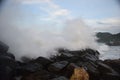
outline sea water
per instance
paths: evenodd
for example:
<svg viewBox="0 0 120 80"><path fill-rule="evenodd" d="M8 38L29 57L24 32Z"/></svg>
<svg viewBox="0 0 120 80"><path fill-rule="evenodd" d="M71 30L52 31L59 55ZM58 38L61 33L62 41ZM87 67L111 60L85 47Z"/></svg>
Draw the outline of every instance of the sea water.
<svg viewBox="0 0 120 80"><path fill-rule="evenodd" d="M100 51L101 55L100 53L100 59L104 60L107 59L120 59L120 46L105 46L101 47L102 49Z"/></svg>

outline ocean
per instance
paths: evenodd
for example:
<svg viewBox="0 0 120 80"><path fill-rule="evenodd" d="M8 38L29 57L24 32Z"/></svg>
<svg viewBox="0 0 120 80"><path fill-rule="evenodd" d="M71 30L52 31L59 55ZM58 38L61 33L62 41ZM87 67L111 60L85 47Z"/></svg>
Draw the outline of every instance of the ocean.
<svg viewBox="0 0 120 80"><path fill-rule="evenodd" d="M101 48L99 52L102 53L100 55L100 59L104 60L107 59L120 59L120 46L107 46L103 45L105 46L101 46Z"/></svg>

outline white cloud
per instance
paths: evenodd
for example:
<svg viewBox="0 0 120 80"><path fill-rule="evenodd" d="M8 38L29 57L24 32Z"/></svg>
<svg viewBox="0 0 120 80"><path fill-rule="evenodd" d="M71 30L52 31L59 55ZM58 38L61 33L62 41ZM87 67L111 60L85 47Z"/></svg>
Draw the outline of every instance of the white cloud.
<svg viewBox="0 0 120 80"><path fill-rule="evenodd" d="M64 18L64 19L67 18L72 17L70 15L70 11L68 9L62 8L61 7L61 6L56 4L56 3L53 2L53 0L14 0L14 1L24 4L30 4L28 5L36 4L40 4L40 9L44 11L44 13L45 11L47 16L46 17L41 19L42 20L52 20L57 21Z"/></svg>
<svg viewBox="0 0 120 80"><path fill-rule="evenodd" d="M45 18L43 19L46 20L53 20L57 21L58 18L60 21L60 16L63 20L63 17L66 18L72 17L70 15L70 11L68 9L62 8L60 8L62 7L56 4L52 1L47 3L49 5L45 7L40 7L40 9L41 9L47 13L49 15Z"/></svg>
<svg viewBox="0 0 120 80"><path fill-rule="evenodd" d="M94 20L86 20L87 23L96 31L101 31L105 32L108 31L106 32L116 33L120 32L120 18L104 18L106 19Z"/></svg>
<svg viewBox="0 0 120 80"><path fill-rule="evenodd" d="M101 21L100 22L104 24L113 25L114 26L115 25L119 25L120 27L120 18L107 18L109 19L104 19Z"/></svg>
<svg viewBox="0 0 120 80"><path fill-rule="evenodd" d="M60 16L68 15L69 13L70 12L66 9L61 9L59 10L54 12L53 15Z"/></svg>

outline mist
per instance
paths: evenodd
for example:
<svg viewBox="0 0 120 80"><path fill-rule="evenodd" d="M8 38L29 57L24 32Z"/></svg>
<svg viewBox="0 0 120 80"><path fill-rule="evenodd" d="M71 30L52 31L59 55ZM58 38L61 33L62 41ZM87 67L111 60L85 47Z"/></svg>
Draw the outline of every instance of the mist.
<svg viewBox="0 0 120 80"><path fill-rule="evenodd" d="M32 26L30 27L26 26L25 28L22 23L20 24L19 24L13 21L21 21L21 17L25 16L24 15L24 11L21 11L19 7L19 4L11 2L15 0L9 0L4 5L0 14L0 40L6 43L10 47L9 52L12 52L16 57L16 59L20 59L21 57L26 56L31 58L35 58L41 56L46 57L50 57L48 56L57 54L56 49L59 48L65 48L71 50L79 50L87 48L96 49L96 50L99 48L97 42L96 43L96 38L94 32L90 27L86 25L82 19L66 19L63 23L62 21L63 26L61 27L63 27L58 33L57 30L53 28L52 30L40 30L41 29L46 26L40 25L36 25L38 26L39 26L39 29L35 25L30 23ZM50 25L51 29L53 26L56 27L55 25ZM31 17L30 15L29 17ZM49 25L49 23L47 24Z"/></svg>

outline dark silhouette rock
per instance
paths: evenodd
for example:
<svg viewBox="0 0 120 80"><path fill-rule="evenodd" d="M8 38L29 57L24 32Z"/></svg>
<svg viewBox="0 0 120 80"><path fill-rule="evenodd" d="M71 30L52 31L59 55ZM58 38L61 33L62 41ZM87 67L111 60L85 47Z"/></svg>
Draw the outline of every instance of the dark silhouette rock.
<svg viewBox="0 0 120 80"><path fill-rule="evenodd" d="M104 43L110 46L120 46L120 33L114 34L113 34L106 32L102 33L100 32L95 35L99 38L98 39L97 41L101 43Z"/></svg>
<svg viewBox="0 0 120 80"><path fill-rule="evenodd" d="M104 63L99 61L100 62L97 62L98 65L98 69L100 73L102 79L105 80L119 80L120 78L120 76L118 72L117 72L109 66L105 64Z"/></svg>
<svg viewBox="0 0 120 80"><path fill-rule="evenodd" d="M19 75L24 75L38 71L43 69L43 66L39 63L30 61L26 63L17 62L18 66L17 67L17 71L16 69L17 75L21 76Z"/></svg>
<svg viewBox="0 0 120 80"><path fill-rule="evenodd" d="M57 73L61 71L63 69L68 65L68 62L66 61L59 61L61 62L56 62L49 65L48 69L50 72L54 72Z"/></svg>
<svg viewBox="0 0 120 80"><path fill-rule="evenodd" d="M60 61L65 60L69 62L73 62L82 61L89 61L87 60L94 61L99 60L99 52L95 50L90 49L86 49L84 50L79 50L73 51L65 50L59 51L62 53L57 53L60 55L54 56L53 56L49 59L52 59L54 61Z"/></svg>
<svg viewBox="0 0 120 80"><path fill-rule="evenodd" d="M10 56L0 55L0 80L9 80L15 78L13 77L15 74L16 63L15 60L9 57Z"/></svg>
<svg viewBox="0 0 120 80"><path fill-rule="evenodd" d="M61 76L53 79L50 80L70 80L66 78L67 77Z"/></svg>
<svg viewBox="0 0 120 80"><path fill-rule="evenodd" d="M8 52L6 53L2 53L1 56L5 56L11 59L15 60L15 57L12 53Z"/></svg>
<svg viewBox="0 0 120 80"><path fill-rule="evenodd" d="M32 59L26 56L23 56L21 59L22 62L25 63L30 62Z"/></svg>
<svg viewBox="0 0 120 80"><path fill-rule="evenodd" d="M63 70L62 74L68 78L70 78L72 75L74 71L74 69L80 67L76 65L77 64L71 63L64 69Z"/></svg>
<svg viewBox="0 0 120 80"><path fill-rule="evenodd" d="M2 53L6 53L7 52L9 48L8 45L7 45L4 43L0 41L0 52Z"/></svg>
<svg viewBox="0 0 120 80"><path fill-rule="evenodd" d="M33 62L41 64L41 65L45 67L43 68L45 68L50 64L53 62L49 59L42 57L38 57L38 58L31 61L31 62L35 63Z"/></svg>
<svg viewBox="0 0 120 80"><path fill-rule="evenodd" d="M81 73L81 71L80 71L82 68L83 69L88 72L86 73L89 74L89 78L91 80L120 80L120 59L116 60L104 60L106 61L99 60L99 52L95 50L90 49L86 49L80 50L72 51L65 49L60 49L58 50L58 54L49 58L39 57L35 59L31 59L27 57L22 57L22 62L18 61L15 60L15 56L12 53L8 52L9 47L5 44L1 42L0 43L0 80L15 80L15 77L17 77L21 76L21 79L19 80L66 80L70 79L72 75L74 72L74 70L78 68L81 67L81 69L76 71L79 73ZM81 79L82 77L78 74L80 76L77 78ZM84 78L85 79L85 76L83 74ZM75 75L77 75L76 72ZM88 78L88 77L86 78L87 80Z"/></svg>
<svg viewBox="0 0 120 80"><path fill-rule="evenodd" d="M22 73L26 73L35 72L42 69L43 68L41 64L35 63L29 63L25 64L23 67L22 65L20 70L24 72Z"/></svg>
<svg viewBox="0 0 120 80"><path fill-rule="evenodd" d="M42 70L32 73L29 74L24 76L23 77L21 80L50 80L56 77L57 77L57 76L49 72L44 70Z"/></svg>
<svg viewBox="0 0 120 80"><path fill-rule="evenodd" d="M111 67L120 74L120 59L117 59L113 60L106 60L102 63L104 63L110 66Z"/></svg>
<svg viewBox="0 0 120 80"><path fill-rule="evenodd" d="M8 80L12 79L13 73L13 69L11 67L7 66L1 66L0 64L0 80Z"/></svg>

